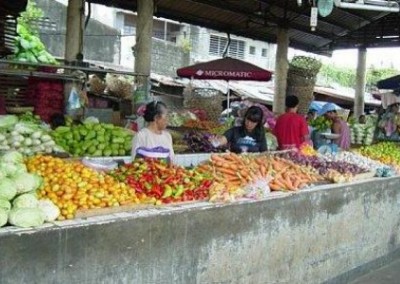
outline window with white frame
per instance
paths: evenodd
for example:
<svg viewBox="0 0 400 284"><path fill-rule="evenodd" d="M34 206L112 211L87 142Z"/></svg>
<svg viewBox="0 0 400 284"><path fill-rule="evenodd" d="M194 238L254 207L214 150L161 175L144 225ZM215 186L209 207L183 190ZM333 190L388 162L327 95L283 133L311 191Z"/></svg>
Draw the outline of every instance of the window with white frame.
<svg viewBox="0 0 400 284"><path fill-rule="evenodd" d="M263 57L267 57L267 49L266 48L262 48L261 56Z"/></svg>
<svg viewBox="0 0 400 284"><path fill-rule="evenodd" d="M209 52L210 55L218 56L222 56L227 44L228 40L226 37L219 36L215 35L210 35L210 39ZM230 57L242 59L244 58L245 42L240 40L236 40L232 39L228 50L228 54Z"/></svg>
<svg viewBox="0 0 400 284"><path fill-rule="evenodd" d="M255 55L256 53L256 48L254 46L250 46L249 50L249 54L251 55Z"/></svg>
<svg viewBox="0 0 400 284"><path fill-rule="evenodd" d="M136 20L134 15L126 14L124 16L123 30L123 34L126 35L135 35L136 31Z"/></svg>

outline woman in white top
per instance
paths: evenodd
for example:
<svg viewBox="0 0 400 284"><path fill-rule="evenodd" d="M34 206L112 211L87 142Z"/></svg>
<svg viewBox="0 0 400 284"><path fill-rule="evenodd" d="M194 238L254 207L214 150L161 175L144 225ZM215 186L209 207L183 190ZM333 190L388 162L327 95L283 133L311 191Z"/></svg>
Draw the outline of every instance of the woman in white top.
<svg viewBox="0 0 400 284"><path fill-rule="evenodd" d="M171 134L165 130L167 126L167 117L168 111L166 105L162 102L154 101L146 105L146 109L144 113L144 118L148 126L141 130L133 137L132 154L133 159L136 157L144 157L165 159L169 161L173 161L174 154Z"/></svg>

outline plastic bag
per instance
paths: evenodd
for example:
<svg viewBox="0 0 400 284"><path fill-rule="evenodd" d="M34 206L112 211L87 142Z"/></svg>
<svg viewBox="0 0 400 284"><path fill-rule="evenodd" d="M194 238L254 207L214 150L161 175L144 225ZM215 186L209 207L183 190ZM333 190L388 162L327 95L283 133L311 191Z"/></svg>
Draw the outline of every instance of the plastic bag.
<svg viewBox="0 0 400 284"><path fill-rule="evenodd" d="M76 88L77 87L72 87L68 100L68 109L71 110L75 110L81 108L81 104L80 97Z"/></svg>

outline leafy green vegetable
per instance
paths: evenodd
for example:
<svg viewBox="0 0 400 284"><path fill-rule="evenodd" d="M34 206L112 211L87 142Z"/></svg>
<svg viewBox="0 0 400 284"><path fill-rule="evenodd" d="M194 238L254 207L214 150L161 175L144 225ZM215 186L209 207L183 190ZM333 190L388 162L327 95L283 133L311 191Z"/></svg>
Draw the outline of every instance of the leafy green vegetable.
<svg viewBox="0 0 400 284"><path fill-rule="evenodd" d="M0 115L0 129L7 129L14 126L18 121L18 117L14 115Z"/></svg>
<svg viewBox="0 0 400 284"><path fill-rule="evenodd" d="M8 212L10 209L11 211L11 204L7 199L1 198L0 199L0 209L4 209Z"/></svg>
<svg viewBox="0 0 400 284"><path fill-rule="evenodd" d="M6 209L2 208L0 208L0 227L3 227L6 223L7 225L8 217L8 211Z"/></svg>
<svg viewBox="0 0 400 284"><path fill-rule="evenodd" d="M14 181L16 186L17 194L20 194L36 190L40 187L42 180L37 175L28 173L22 173L15 175L13 179Z"/></svg>
<svg viewBox="0 0 400 284"><path fill-rule="evenodd" d="M13 200L13 208L37 208L38 206L38 199L35 194L31 193L28 193L20 195Z"/></svg>
<svg viewBox="0 0 400 284"><path fill-rule="evenodd" d="M35 227L39 226L43 224L45 220L45 215L41 209L37 208L14 208L10 211L8 220L10 224L19 227L27 228L30 227Z"/></svg>
<svg viewBox="0 0 400 284"><path fill-rule="evenodd" d="M2 178L4 179L0 180L0 198L8 200L12 200L16 195L17 194L16 185L14 181L8 178Z"/></svg>
<svg viewBox="0 0 400 284"><path fill-rule="evenodd" d="M39 208L44 212L45 216L45 221L47 222L51 222L56 220L60 214L60 210L51 200L45 199L47 200L39 200L38 208Z"/></svg>
<svg viewBox="0 0 400 284"><path fill-rule="evenodd" d="M17 151L10 151L6 153L1 157L1 162L5 163L9 163L16 164L23 163L23 155Z"/></svg>
<svg viewBox="0 0 400 284"><path fill-rule="evenodd" d="M27 171L25 164L21 163L16 164L14 163L6 163L4 162L0 164L0 173L1 171L3 176L4 175L11 178L19 174L26 173Z"/></svg>

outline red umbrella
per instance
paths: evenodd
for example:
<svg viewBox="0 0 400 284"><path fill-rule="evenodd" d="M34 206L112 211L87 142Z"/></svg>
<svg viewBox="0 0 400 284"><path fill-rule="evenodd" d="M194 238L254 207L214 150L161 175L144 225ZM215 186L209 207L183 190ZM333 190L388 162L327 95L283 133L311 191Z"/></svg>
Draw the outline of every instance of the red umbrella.
<svg viewBox="0 0 400 284"><path fill-rule="evenodd" d="M204 79L233 80L242 80L265 81L269 81L272 76L272 72L261 68L255 65L248 63L244 61L232 58L227 57L225 58L219 59L193 65L186 67L181 68L177 70L177 75L181 77L191 78L198 79Z"/></svg>

